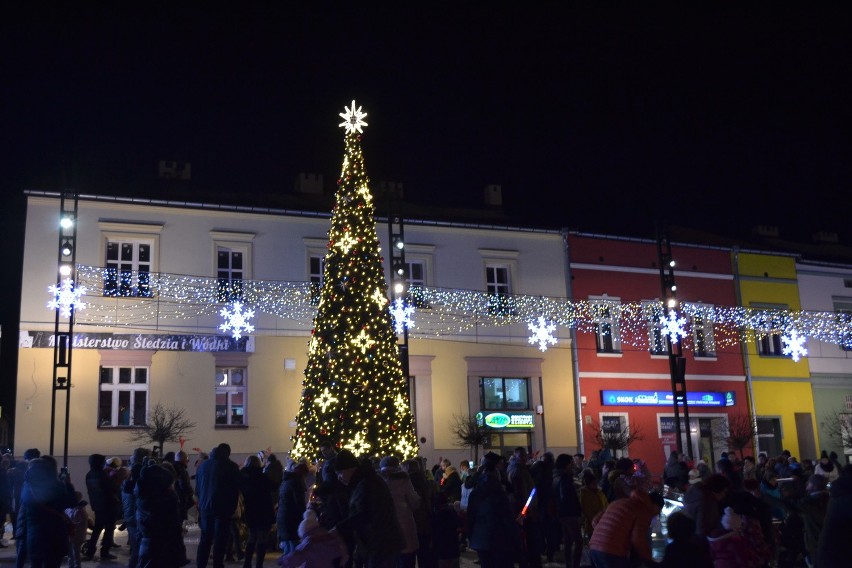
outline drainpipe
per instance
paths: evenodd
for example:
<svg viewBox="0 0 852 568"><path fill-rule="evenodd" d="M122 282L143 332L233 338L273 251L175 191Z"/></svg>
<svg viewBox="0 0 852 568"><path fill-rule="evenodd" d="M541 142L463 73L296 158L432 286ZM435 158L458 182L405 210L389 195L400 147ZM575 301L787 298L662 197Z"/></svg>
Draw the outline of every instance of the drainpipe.
<svg viewBox="0 0 852 568"><path fill-rule="evenodd" d="M577 340L577 334L575 325L571 325L570 329L571 351L571 356L573 380L574 406L576 427L577 445L577 453L581 453L585 454L583 430L583 421L579 374L579 369ZM563 229L562 234L565 252L565 270L566 292L569 301L573 299L571 278L570 259L570 249L568 243L568 234L567 230Z"/></svg>
<svg viewBox="0 0 852 568"><path fill-rule="evenodd" d="M748 408L751 418L753 441L753 452L755 459L759 450L756 419L757 421L757 416L755 407L750 368L750 360L745 339L745 335L741 327L739 335L740 339L741 352L744 364L745 381L747 386ZM732 250L733 254L733 272L737 304L738 306L743 307L739 267L739 247L735 246Z"/></svg>

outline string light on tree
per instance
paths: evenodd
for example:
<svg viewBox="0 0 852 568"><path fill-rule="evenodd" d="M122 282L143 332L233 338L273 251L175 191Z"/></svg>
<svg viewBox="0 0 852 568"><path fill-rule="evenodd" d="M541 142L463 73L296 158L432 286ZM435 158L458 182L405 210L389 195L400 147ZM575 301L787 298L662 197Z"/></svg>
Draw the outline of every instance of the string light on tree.
<svg viewBox="0 0 852 568"><path fill-rule="evenodd" d="M255 316L254 310L249 310L243 311L243 304L238 301L234 301L230 308L226 307L221 309L220 314L226 321L218 327L220 330L226 332L231 331L234 339L240 339L243 333L249 334L254 332L256 328L248 321Z"/></svg>
<svg viewBox="0 0 852 568"><path fill-rule="evenodd" d="M528 344L538 344L539 350L543 352L547 350L549 345L555 345L558 341L553 335L556 329L556 325L547 323L543 316L539 316L535 322L528 323L528 330L533 333L528 340Z"/></svg>
<svg viewBox="0 0 852 568"><path fill-rule="evenodd" d="M686 318L678 317L676 310L672 310L664 317L660 317L659 320L660 325L664 327L662 330L665 335L668 335L672 344L677 344L680 339L686 335L685 328L688 322Z"/></svg>
<svg viewBox="0 0 852 568"><path fill-rule="evenodd" d="M393 455L405 459L415 456L418 449L410 405L407 379L403 372L397 341L386 295L387 285L376 229L373 198L364 166L361 140L366 114L354 101L340 116L345 120L339 125L345 129L345 151L328 234L328 249L324 260L319 300L313 319L313 328L291 455L294 459L319 457L318 448L321 440L330 440L339 448L346 448L357 454Z"/></svg>
<svg viewBox="0 0 852 568"><path fill-rule="evenodd" d="M66 278L58 285L52 285L48 287L48 291L53 295L53 299L48 302L47 307L54 310L59 310L61 315L65 317L70 317L73 310L83 310L87 305L80 299L86 292L86 288L83 286L74 287L74 282L71 278Z"/></svg>
<svg viewBox="0 0 852 568"><path fill-rule="evenodd" d="M394 330L396 334L401 334L407 329L413 328L414 326L413 316L415 309L413 305L406 304L402 298L396 298L392 304L391 313L394 323Z"/></svg>
<svg viewBox="0 0 852 568"><path fill-rule="evenodd" d="M805 343L807 338L799 335L796 329L793 329L789 335L783 335L782 338L783 345L782 352L785 355L790 356L794 362L798 362L802 356L807 356L808 352Z"/></svg>

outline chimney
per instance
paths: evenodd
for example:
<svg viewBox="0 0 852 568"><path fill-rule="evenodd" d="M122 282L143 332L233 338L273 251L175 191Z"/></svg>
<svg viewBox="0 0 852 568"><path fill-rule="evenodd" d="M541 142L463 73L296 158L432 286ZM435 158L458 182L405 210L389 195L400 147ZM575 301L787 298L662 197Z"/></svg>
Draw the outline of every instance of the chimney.
<svg viewBox="0 0 852 568"><path fill-rule="evenodd" d="M495 207L500 207L503 205L502 198L502 185L487 185L484 189L484 201L485 205Z"/></svg>
<svg viewBox="0 0 852 568"><path fill-rule="evenodd" d="M839 243L839 238L837 232L825 231L819 231L812 234L812 239L814 243L829 244L835 244Z"/></svg>
<svg viewBox="0 0 852 568"><path fill-rule="evenodd" d="M159 163L159 177L163 179L172 179L191 180L191 163L187 162L169 161L161 161Z"/></svg>
<svg viewBox="0 0 852 568"><path fill-rule="evenodd" d="M761 237L778 238L779 236L779 231L778 226L770 225L757 225L752 228L752 235Z"/></svg>
<svg viewBox="0 0 852 568"><path fill-rule="evenodd" d="M295 180L295 189L297 193L308 194L323 194L323 174L299 173Z"/></svg>

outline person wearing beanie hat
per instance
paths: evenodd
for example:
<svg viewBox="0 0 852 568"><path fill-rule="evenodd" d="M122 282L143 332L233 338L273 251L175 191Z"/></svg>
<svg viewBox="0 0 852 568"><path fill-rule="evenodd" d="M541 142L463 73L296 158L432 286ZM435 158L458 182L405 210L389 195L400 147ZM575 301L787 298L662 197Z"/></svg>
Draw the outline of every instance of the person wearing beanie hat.
<svg viewBox="0 0 852 568"><path fill-rule="evenodd" d="M696 469L691 469L688 474L688 481L689 485L693 485L702 481L700 472Z"/></svg>
<svg viewBox="0 0 852 568"><path fill-rule="evenodd" d="M359 462L358 460L351 451L344 449L338 453L334 459L334 468L338 473L344 470L351 470L359 467Z"/></svg>
<svg viewBox="0 0 852 568"><path fill-rule="evenodd" d="M345 544L336 532L329 532L320 524L316 511L312 508L307 508L304 513L298 529L298 533L301 540L298 546L291 552L282 556L278 561L278 565L287 568L323 568L331 566L344 566L349 558Z"/></svg>
<svg viewBox="0 0 852 568"><path fill-rule="evenodd" d="M179 510L179 498L172 488L176 477L167 469L155 463L141 469L136 487L137 503L136 517L139 542L139 566L179 566L178 561L185 558L182 529L182 521Z"/></svg>
<svg viewBox="0 0 852 568"><path fill-rule="evenodd" d="M398 470L400 466L399 459L394 456L384 456L380 461L380 469L384 471L387 470Z"/></svg>

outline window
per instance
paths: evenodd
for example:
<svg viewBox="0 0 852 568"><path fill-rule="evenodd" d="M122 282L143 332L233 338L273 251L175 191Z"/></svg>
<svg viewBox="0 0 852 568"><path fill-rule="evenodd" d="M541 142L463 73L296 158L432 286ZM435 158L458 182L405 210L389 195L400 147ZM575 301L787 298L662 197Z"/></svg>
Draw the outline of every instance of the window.
<svg viewBox="0 0 852 568"><path fill-rule="evenodd" d="M782 450L782 435L781 422L780 418L761 417L757 417L756 422L757 428L758 448L758 452L766 452L768 456L776 456L781 454Z"/></svg>
<svg viewBox="0 0 852 568"><path fill-rule="evenodd" d="M311 305L319 305L320 293L323 281L323 275L325 263L325 256L309 256L309 280L311 288Z"/></svg>
<svg viewBox="0 0 852 568"><path fill-rule="evenodd" d="M109 239L106 244L106 253L103 292L103 296L140 297L152 297L153 293L150 284L150 278L153 248L153 242L148 240L129 240Z"/></svg>
<svg viewBox="0 0 852 568"><path fill-rule="evenodd" d="M489 312L495 315L511 315L513 312L510 299L511 290L510 281L510 268L506 265L486 265L486 291L490 295L489 302Z"/></svg>
<svg viewBox="0 0 852 568"><path fill-rule="evenodd" d="M784 357L782 336L781 332L772 333L771 331L777 327L772 314L774 310L786 310L788 306L773 304L752 304L752 308L764 309L763 321L756 328L767 330L763 335L755 332L755 340L758 354L761 356L780 357Z"/></svg>
<svg viewBox="0 0 852 568"><path fill-rule="evenodd" d="M122 366L114 367L100 366L98 427L142 426L146 424L148 397L148 367L140 367Z"/></svg>
<svg viewBox="0 0 852 568"><path fill-rule="evenodd" d="M229 247L217 246L217 301L222 302L240 301L243 297L244 259L244 254L242 250L235 250Z"/></svg>
<svg viewBox="0 0 852 568"><path fill-rule="evenodd" d="M620 353L621 351L619 330L617 320L617 312L620 302L618 299L600 299L590 298L590 302L594 317L594 324L596 339L598 353Z"/></svg>
<svg viewBox="0 0 852 568"><path fill-rule="evenodd" d="M692 304L689 310L693 313L691 320L694 356L700 358L712 358L716 356L713 323L709 316L713 309L713 306L702 304Z"/></svg>
<svg viewBox="0 0 852 568"><path fill-rule="evenodd" d="M599 436L604 443L613 451L614 457L628 457L630 437L630 431L627 413L599 413Z"/></svg>
<svg viewBox="0 0 852 568"><path fill-rule="evenodd" d="M642 308L648 323L649 351L651 355L668 355L668 346L663 324L660 323L660 318L664 316L660 302L656 301L646 301L642 302Z"/></svg>
<svg viewBox="0 0 852 568"><path fill-rule="evenodd" d="M852 298L833 298L834 309L838 323L843 324L843 329L848 330L852 321ZM841 337L840 349L844 351L852 351L852 334L845 330Z"/></svg>
<svg viewBox="0 0 852 568"><path fill-rule="evenodd" d="M422 260L405 261L408 269L409 294L410 300L416 309L428 309L431 307L424 297L423 292L426 285L426 262Z"/></svg>
<svg viewBox="0 0 852 568"><path fill-rule="evenodd" d="M230 426L237 425L241 426L247 424L246 417L246 398L247 392L245 367L216 367L215 406L215 422L217 426L225 425Z"/></svg>
<svg viewBox="0 0 852 568"><path fill-rule="evenodd" d="M481 394L481 407L486 410L505 410L530 409L528 386L529 380L525 378L507 378L487 377L480 380Z"/></svg>

